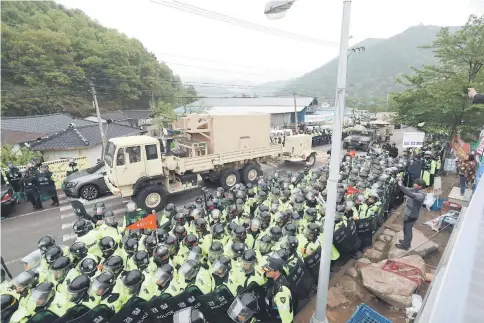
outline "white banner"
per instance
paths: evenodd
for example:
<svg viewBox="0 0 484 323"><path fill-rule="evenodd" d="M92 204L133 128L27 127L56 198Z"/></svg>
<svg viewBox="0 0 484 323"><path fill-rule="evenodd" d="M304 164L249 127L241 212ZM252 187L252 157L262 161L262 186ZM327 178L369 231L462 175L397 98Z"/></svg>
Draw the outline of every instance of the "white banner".
<svg viewBox="0 0 484 323"><path fill-rule="evenodd" d="M425 133L423 132L405 132L403 136L403 148L416 147L422 147L424 142Z"/></svg>
<svg viewBox="0 0 484 323"><path fill-rule="evenodd" d="M484 153L484 138L483 136L479 145L476 150L476 153L479 155L483 155Z"/></svg>
<svg viewBox="0 0 484 323"><path fill-rule="evenodd" d="M333 115L329 114L316 114L314 115L305 115L304 118L304 122L309 123L313 123L326 121L331 120L333 119Z"/></svg>

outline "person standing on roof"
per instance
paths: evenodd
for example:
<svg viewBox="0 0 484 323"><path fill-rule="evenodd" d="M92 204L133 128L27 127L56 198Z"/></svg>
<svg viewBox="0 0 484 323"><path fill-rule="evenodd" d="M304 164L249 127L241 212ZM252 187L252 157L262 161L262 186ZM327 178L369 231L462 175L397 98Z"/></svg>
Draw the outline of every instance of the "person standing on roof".
<svg viewBox="0 0 484 323"><path fill-rule="evenodd" d="M407 202L404 211L404 225L403 229L404 235L404 239L399 241L395 246L400 249L406 250L410 249L413 235L412 232L413 227L419 216L420 210L424 201L426 196L425 187L425 181L422 179L417 179L414 183L412 189L406 188L403 184L401 179L397 182L400 189L407 198Z"/></svg>

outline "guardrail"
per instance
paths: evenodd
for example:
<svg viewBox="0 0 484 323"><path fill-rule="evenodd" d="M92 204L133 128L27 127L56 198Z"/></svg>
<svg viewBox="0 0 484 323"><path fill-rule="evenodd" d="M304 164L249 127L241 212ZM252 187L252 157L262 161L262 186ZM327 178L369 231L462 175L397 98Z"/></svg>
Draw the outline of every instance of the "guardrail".
<svg viewBox="0 0 484 323"><path fill-rule="evenodd" d="M484 198L484 180L480 180L468 207L462 211L452 233L436 272L432 283L428 291L419 314L415 322L420 323L443 323L447 322L458 323L483 322L484 314L484 284Z"/></svg>
<svg viewBox="0 0 484 323"><path fill-rule="evenodd" d="M65 179L67 170L69 170L69 163L68 159L61 159L59 160L43 162L49 165L49 170L53 173L52 177L56 185L56 189L61 189L63 180ZM78 164L77 167L79 170L84 169L88 167L88 161L87 157L83 156L74 158ZM19 166L14 165L19 168L22 172L27 169L26 165ZM8 168L4 168L0 170L4 176ZM5 178L7 181L6 177Z"/></svg>

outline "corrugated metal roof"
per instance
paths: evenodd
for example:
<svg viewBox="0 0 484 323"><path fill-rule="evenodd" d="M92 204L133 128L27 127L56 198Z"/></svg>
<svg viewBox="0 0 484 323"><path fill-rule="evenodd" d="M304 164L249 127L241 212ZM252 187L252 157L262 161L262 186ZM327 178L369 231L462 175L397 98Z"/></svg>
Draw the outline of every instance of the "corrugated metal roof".
<svg viewBox="0 0 484 323"><path fill-rule="evenodd" d="M31 148L35 150L45 151L46 150L57 150L79 148L85 148L98 145L102 142L98 124L92 123L88 125L76 127L71 127L41 140L31 144ZM112 123L108 125L104 125L107 140L116 137L128 136L131 135L138 134L142 131L137 128L115 123Z"/></svg>
<svg viewBox="0 0 484 323"><path fill-rule="evenodd" d="M68 127L71 122L78 126L94 124L92 122L81 119L76 119L66 114L57 113L55 114L39 115L19 117L2 117L0 129L6 130L33 133L46 134L50 134Z"/></svg>
<svg viewBox="0 0 484 323"><path fill-rule="evenodd" d="M484 198L484 180L481 180L477 187L466 211L461 213L458 222L453 231L426 297L416 322L421 323L471 323L484 321Z"/></svg>
<svg viewBox="0 0 484 323"><path fill-rule="evenodd" d="M227 113L241 114L260 113L275 114L294 113L294 107L276 106L215 106L210 109L207 113L214 114L218 113L229 114ZM303 110L306 106L297 106L296 110L299 112Z"/></svg>
<svg viewBox="0 0 484 323"><path fill-rule="evenodd" d="M294 97L278 97L270 98L264 97L262 98L204 98L187 105L187 107L201 107L230 106L250 106L259 107L263 106L268 107L268 106L281 107L294 107ZM305 107L310 105L315 99L314 97L296 97L296 102L297 106Z"/></svg>

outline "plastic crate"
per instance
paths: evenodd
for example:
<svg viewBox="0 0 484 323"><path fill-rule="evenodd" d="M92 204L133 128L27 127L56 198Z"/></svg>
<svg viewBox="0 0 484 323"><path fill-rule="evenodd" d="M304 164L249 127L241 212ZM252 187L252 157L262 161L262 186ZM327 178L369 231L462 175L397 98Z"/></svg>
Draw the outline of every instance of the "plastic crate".
<svg viewBox="0 0 484 323"><path fill-rule="evenodd" d="M392 323L392 322L384 317L367 305L366 304L362 304L358 306L358 307L347 323Z"/></svg>

